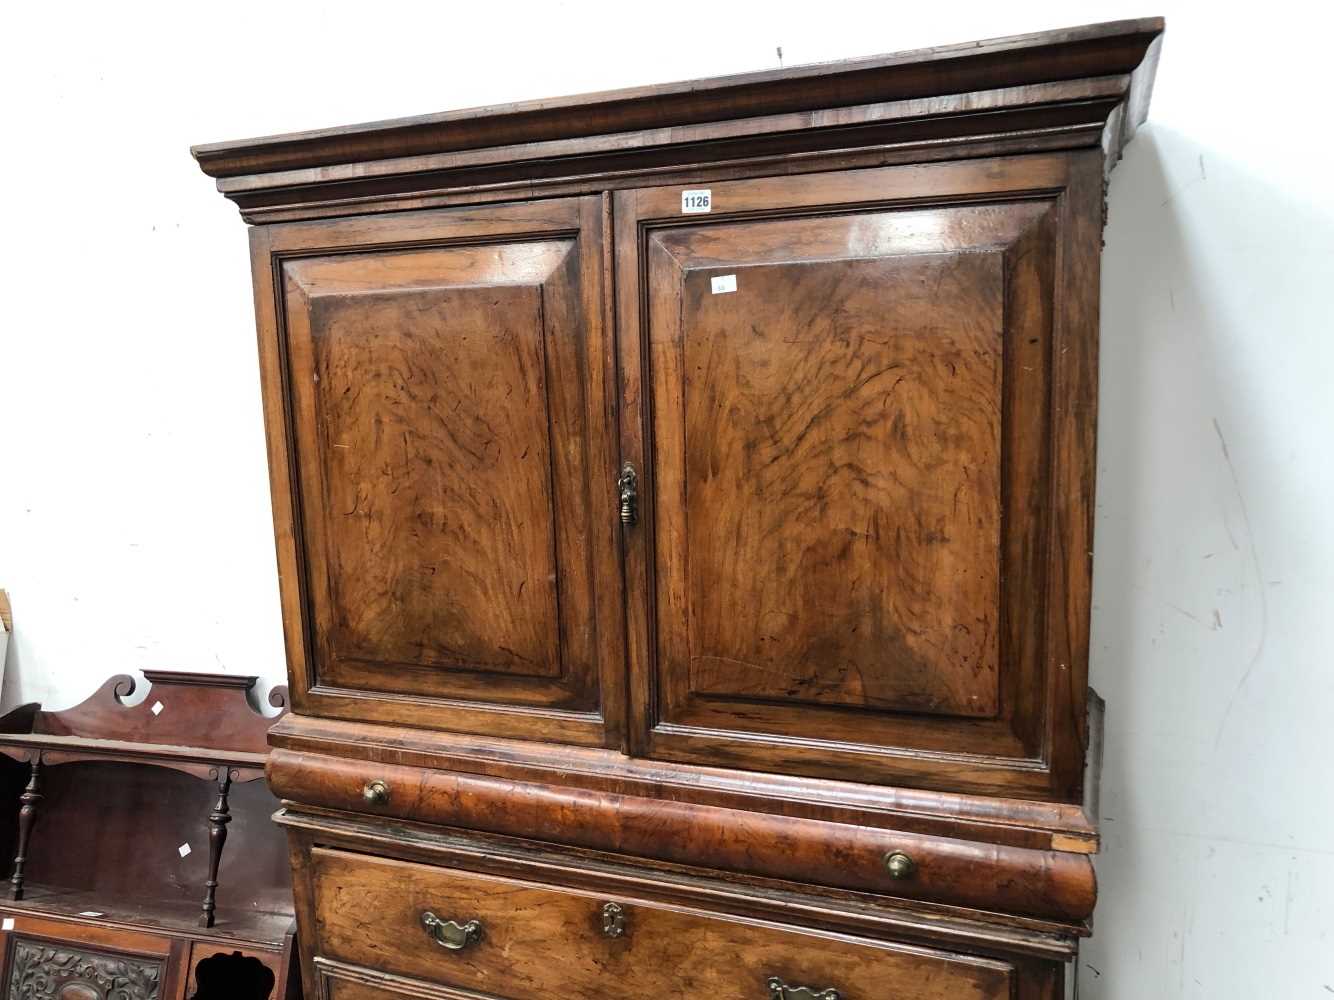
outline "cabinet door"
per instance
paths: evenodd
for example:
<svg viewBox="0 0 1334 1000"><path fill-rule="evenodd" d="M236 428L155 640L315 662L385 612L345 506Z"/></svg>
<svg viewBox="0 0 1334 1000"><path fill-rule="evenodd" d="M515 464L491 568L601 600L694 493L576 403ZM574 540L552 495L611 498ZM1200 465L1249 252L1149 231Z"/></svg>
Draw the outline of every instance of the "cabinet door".
<svg viewBox="0 0 1334 1000"><path fill-rule="evenodd" d="M602 209L598 199L570 200L275 227L256 231L254 249L281 576L295 706L311 714L594 744L610 738L602 722L618 696L623 651L614 503L615 460L607 388L611 351L604 335Z"/></svg>
<svg viewBox="0 0 1334 1000"><path fill-rule="evenodd" d="M616 200L624 451L640 470L643 517L627 534L636 750L672 760L965 791L1077 797L1083 759L1101 157L1083 154L891 168L713 184L709 214L683 214L682 187L625 192Z"/></svg>

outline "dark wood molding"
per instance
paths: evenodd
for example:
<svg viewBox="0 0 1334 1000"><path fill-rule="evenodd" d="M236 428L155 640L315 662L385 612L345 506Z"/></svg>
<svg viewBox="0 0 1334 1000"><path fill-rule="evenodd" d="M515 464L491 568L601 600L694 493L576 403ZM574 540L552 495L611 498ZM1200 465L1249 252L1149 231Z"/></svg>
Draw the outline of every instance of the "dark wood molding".
<svg viewBox="0 0 1334 1000"><path fill-rule="evenodd" d="M708 172L726 164L745 164L751 175L800 169L800 156L853 150L877 150L883 163L1032 150L1102 146L1110 167L1145 115L1164 23L1153 17L824 64L468 110L192 147L200 166L253 222L424 206L424 199L463 200L484 189L491 198L602 189L682 171Z"/></svg>

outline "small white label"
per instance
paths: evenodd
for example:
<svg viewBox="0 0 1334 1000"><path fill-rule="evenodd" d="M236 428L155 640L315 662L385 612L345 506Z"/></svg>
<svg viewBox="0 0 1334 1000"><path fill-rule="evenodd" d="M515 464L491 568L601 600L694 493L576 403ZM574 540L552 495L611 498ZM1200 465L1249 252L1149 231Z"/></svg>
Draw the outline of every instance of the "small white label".
<svg viewBox="0 0 1334 1000"><path fill-rule="evenodd" d="M732 293L737 290L736 274L729 274L727 275L716 276L711 279L712 294Z"/></svg>
<svg viewBox="0 0 1334 1000"><path fill-rule="evenodd" d="M711 209L711 189L697 189L695 190L684 190L681 195L681 213L686 214L696 214L709 213Z"/></svg>
<svg viewBox="0 0 1334 1000"><path fill-rule="evenodd" d="M89 918L97 918L102 917L106 914L100 911L94 911L91 910L79 912L78 916Z"/></svg>
<svg viewBox="0 0 1334 1000"><path fill-rule="evenodd" d="M4 918L2 922L0 922L0 930L7 931L13 930L15 926L15 918Z"/></svg>
<svg viewBox="0 0 1334 1000"><path fill-rule="evenodd" d="M189 844L185 843L178 848L178 852L181 858L184 858L190 854L192 850Z"/></svg>
<svg viewBox="0 0 1334 1000"><path fill-rule="evenodd" d="M154 716L159 716L166 706L162 702L158 701L151 706L151 711Z"/></svg>

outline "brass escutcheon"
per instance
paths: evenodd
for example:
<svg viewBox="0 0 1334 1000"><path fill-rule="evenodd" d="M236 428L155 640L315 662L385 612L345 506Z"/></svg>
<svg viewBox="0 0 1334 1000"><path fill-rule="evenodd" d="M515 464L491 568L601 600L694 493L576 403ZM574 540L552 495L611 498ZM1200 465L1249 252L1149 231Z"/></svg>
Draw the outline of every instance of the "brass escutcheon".
<svg viewBox="0 0 1334 1000"><path fill-rule="evenodd" d="M601 911L602 919L602 930L605 936L612 938L618 938L623 936L626 930L627 918L626 912L619 904L612 902L604 903Z"/></svg>

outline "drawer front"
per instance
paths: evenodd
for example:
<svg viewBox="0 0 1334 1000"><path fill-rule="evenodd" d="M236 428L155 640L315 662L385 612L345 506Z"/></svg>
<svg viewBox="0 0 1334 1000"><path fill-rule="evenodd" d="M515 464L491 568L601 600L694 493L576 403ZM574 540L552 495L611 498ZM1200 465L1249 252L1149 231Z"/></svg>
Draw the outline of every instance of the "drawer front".
<svg viewBox="0 0 1334 1000"><path fill-rule="evenodd" d="M790 817L412 767L345 760L327 756L276 750L270 756L267 772L271 788L280 798L331 809L362 812L522 838L537 836L552 843L693 866L1022 915L1077 921L1091 915L1097 894L1093 866L1088 856L936 837L813 819ZM908 855L911 871L896 876L886 862L896 852Z"/></svg>
<svg viewBox="0 0 1334 1000"><path fill-rule="evenodd" d="M613 899L519 881L317 848L309 853L315 912L315 950L321 958L517 1000L538 1000L555 995L568 998L708 996L713 1000L794 1000L832 988L842 1000L1001 1000L1010 996L1014 970L1007 964L626 899Z"/></svg>

